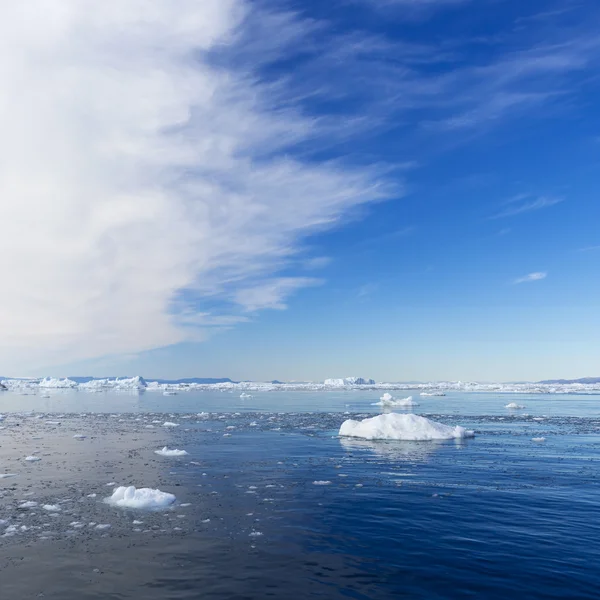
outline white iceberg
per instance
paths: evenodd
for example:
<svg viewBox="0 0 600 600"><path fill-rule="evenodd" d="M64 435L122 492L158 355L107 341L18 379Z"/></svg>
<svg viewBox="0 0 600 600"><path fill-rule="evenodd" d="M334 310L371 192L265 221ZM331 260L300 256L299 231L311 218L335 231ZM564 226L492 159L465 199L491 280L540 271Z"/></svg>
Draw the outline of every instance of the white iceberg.
<svg viewBox="0 0 600 600"><path fill-rule="evenodd" d="M183 456L188 455L188 452L184 450L174 449L170 449L166 446L161 449L155 450L155 454L166 457L172 457Z"/></svg>
<svg viewBox="0 0 600 600"><path fill-rule="evenodd" d="M140 509L153 509L164 508L174 503L176 499L175 495L155 489L147 488L137 488L134 486L121 486L115 489L111 497L105 499L106 503L116 507Z"/></svg>
<svg viewBox="0 0 600 600"><path fill-rule="evenodd" d="M524 405L520 405L514 402L512 402L506 405L505 404L505 408L510 409L524 409L525 407Z"/></svg>
<svg viewBox="0 0 600 600"><path fill-rule="evenodd" d="M546 441L546 438L544 437L536 437L532 438L532 441L538 443L542 443Z"/></svg>
<svg viewBox="0 0 600 600"><path fill-rule="evenodd" d="M41 460L41 458L36 456L32 456L27 456L25 459L25 461L30 462L36 462Z"/></svg>
<svg viewBox="0 0 600 600"><path fill-rule="evenodd" d="M347 386L370 385L375 385L375 381L372 379L367 379L360 377L348 377L346 378L334 378L326 379L323 384L326 387L343 387Z"/></svg>
<svg viewBox="0 0 600 600"><path fill-rule="evenodd" d="M418 403L414 402L412 396L402 399L395 399L392 395L388 393L384 393L381 398L379 402L373 403L373 405L385 406L389 406L404 407L409 408L414 406L418 406Z"/></svg>
<svg viewBox="0 0 600 600"><path fill-rule="evenodd" d="M168 422L168 421L163 423L163 427L172 428L179 427L179 424L172 422Z"/></svg>
<svg viewBox="0 0 600 600"><path fill-rule="evenodd" d="M420 441L462 439L474 436L474 432L459 426L454 427L442 424L414 414L401 414L389 413L366 419L361 421L347 420L342 423L339 432L339 436L355 437L370 440L393 440Z"/></svg>

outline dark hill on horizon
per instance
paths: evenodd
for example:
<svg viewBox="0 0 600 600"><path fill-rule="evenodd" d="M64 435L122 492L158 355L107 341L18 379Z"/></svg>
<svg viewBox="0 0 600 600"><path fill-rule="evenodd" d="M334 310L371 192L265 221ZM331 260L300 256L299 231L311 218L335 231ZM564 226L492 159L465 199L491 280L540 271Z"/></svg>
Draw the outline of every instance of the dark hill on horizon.
<svg viewBox="0 0 600 600"><path fill-rule="evenodd" d="M584 377L586 378L572 379L568 379L546 380L540 381L537 383L544 384L578 384L576 383L585 384L596 384L600 383L600 377Z"/></svg>

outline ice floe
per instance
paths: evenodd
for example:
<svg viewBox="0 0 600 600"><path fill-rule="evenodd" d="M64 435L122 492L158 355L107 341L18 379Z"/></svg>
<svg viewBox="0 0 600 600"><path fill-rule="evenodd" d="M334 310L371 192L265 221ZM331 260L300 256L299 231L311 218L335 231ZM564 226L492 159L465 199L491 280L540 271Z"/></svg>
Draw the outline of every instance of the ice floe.
<svg viewBox="0 0 600 600"><path fill-rule="evenodd" d="M522 409L526 408L524 405L520 405L514 402L512 402L506 405L505 404L505 408L510 409Z"/></svg>
<svg viewBox="0 0 600 600"><path fill-rule="evenodd" d="M538 443L542 443L546 441L546 438L544 437L536 437L532 438L532 441Z"/></svg>
<svg viewBox="0 0 600 600"><path fill-rule="evenodd" d="M179 424L172 422L167 421L163 423L163 427L172 428L179 427Z"/></svg>
<svg viewBox="0 0 600 600"><path fill-rule="evenodd" d="M419 405L414 401L412 396L402 399L396 399L390 394L386 392L380 398L379 402L373 403L373 405L386 406L403 407L408 408Z"/></svg>
<svg viewBox="0 0 600 600"><path fill-rule="evenodd" d="M175 495L155 489L147 488L137 488L134 486L120 486L114 490L113 495L105 499L105 503L118 507L140 509L155 509L167 507L174 503L176 499Z"/></svg>
<svg viewBox="0 0 600 600"><path fill-rule="evenodd" d="M170 449L166 446L161 449L155 450L155 454L166 457L175 457L188 455L188 452L184 450L174 449Z"/></svg>
<svg viewBox="0 0 600 600"><path fill-rule="evenodd" d="M25 459L24 460L28 462L37 462L42 460L41 458L33 455L32 455L25 457Z"/></svg>
<svg viewBox="0 0 600 600"><path fill-rule="evenodd" d="M412 414L401 414L389 413L358 421L349 419L343 422L339 431L339 436L355 437L370 440L392 440L421 441L455 439L461 439L474 436L474 432L467 430L460 426L450 426L430 420L424 417Z"/></svg>

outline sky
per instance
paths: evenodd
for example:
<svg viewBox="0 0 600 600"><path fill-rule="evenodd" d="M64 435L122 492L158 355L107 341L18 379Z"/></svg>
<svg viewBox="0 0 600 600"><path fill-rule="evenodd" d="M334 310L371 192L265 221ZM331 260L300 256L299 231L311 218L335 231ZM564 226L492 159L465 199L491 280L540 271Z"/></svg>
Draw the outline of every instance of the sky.
<svg viewBox="0 0 600 600"><path fill-rule="evenodd" d="M600 38L596 35L600 6L592 0L330 0L127 0L33 0L0 5L0 273L0 374L4 376L141 375L148 377L230 377L236 380L314 380L355 375L383 381L448 380L511 381L600 375L600 246L598 186L600 139Z"/></svg>

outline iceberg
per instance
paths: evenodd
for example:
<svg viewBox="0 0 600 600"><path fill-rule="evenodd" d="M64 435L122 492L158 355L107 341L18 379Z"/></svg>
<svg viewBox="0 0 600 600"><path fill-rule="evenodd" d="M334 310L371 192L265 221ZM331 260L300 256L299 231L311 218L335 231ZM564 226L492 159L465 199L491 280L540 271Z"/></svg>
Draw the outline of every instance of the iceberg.
<svg viewBox="0 0 600 600"><path fill-rule="evenodd" d="M50 377L46 377L38 383L38 387L42 388L59 389L63 389L78 388L78 383L67 378L62 379L58 379Z"/></svg>
<svg viewBox="0 0 600 600"><path fill-rule="evenodd" d="M424 417L412 414L402 414L388 413L358 421L349 419L343 422L339 431L340 436L359 438L369 440L395 440L418 441L462 439L474 436L474 432L459 426L450 426L430 420Z"/></svg>
<svg viewBox="0 0 600 600"><path fill-rule="evenodd" d="M372 379L367 379L360 377L349 377L345 378L334 378L326 379L323 384L326 387L340 387L362 385L375 385L375 381Z"/></svg>
<svg viewBox="0 0 600 600"><path fill-rule="evenodd" d="M373 403L373 405L385 406L389 406L404 407L409 408L414 406L418 406L418 403L414 402L412 396L402 399L395 399L392 395L388 393L384 393L381 398L379 402Z"/></svg>
<svg viewBox="0 0 600 600"><path fill-rule="evenodd" d="M120 486L115 489L112 495L104 500L107 504L118 507L140 509L155 509L167 507L174 503L176 499L175 495L155 489L147 488L137 488L134 486Z"/></svg>
<svg viewBox="0 0 600 600"><path fill-rule="evenodd" d="M161 449L155 450L155 454L166 457L172 457L183 456L188 455L188 452L184 450L174 449L170 449L166 446Z"/></svg>
<svg viewBox="0 0 600 600"><path fill-rule="evenodd" d="M524 405L520 405L514 402L512 402L506 405L505 404L505 408L510 409L524 409L525 407Z"/></svg>

